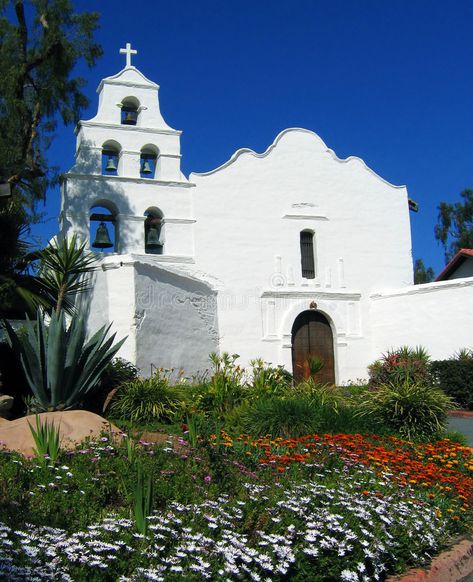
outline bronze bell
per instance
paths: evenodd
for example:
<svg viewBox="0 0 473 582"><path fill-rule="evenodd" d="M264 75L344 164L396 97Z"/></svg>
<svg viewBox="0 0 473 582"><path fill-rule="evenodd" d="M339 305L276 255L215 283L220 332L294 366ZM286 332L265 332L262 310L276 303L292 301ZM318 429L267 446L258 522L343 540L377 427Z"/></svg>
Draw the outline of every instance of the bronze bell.
<svg viewBox="0 0 473 582"><path fill-rule="evenodd" d="M125 115L123 120L123 124L132 125L136 125L137 121L137 117L138 115L137 111L127 111Z"/></svg>
<svg viewBox="0 0 473 582"><path fill-rule="evenodd" d="M106 248L110 248L114 246L111 240L109 235L108 230L104 222L100 222L100 223L97 229L96 234L95 240L92 245L95 248L103 249Z"/></svg>
<svg viewBox="0 0 473 582"><path fill-rule="evenodd" d="M141 172L143 174L152 174L153 172L151 165L148 159L143 159L142 163Z"/></svg>
<svg viewBox="0 0 473 582"><path fill-rule="evenodd" d="M107 163L105 169L107 172L117 171L117 168L114 156L113 155L109 155Z"/></svg>
<svg viewBox="0 0 473 582"><path fill-rule="evenodd" d="M158 228L155 226L150 226L146 238L146 247L151 249L156 248L162 247L162 244L159 239L160 234L159 236Z"/></svg>

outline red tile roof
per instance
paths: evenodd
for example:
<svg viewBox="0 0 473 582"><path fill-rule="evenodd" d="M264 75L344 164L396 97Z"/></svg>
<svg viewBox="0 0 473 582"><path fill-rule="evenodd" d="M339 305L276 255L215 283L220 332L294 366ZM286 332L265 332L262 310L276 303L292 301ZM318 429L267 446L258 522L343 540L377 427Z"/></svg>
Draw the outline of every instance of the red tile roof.
<svg viewBox="0 0 473 582"><path fill-rule="evenodd" d="M456 254L445 267L440 274L436 277L435 281L440 281L447 280L450 276L467 258L472 257L473 259L473 249L460 249Z"/></svg>

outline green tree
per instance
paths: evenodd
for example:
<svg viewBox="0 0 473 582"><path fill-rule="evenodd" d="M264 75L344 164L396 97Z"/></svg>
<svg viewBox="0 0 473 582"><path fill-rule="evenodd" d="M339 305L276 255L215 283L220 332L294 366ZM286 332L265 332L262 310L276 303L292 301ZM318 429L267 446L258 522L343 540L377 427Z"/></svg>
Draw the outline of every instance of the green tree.
<svg viewBox="0 0 473 582"><path fill-rule="evenodd" d="M22 303L27 286L28 266L25 256L27 247L22 241L31 223L38 218L37 203L45 198L47 188L57 181L57 171L49 165L45 155L59 120L66 124L78 121L81 110L89 104L82 90L85 82L82 78L73 76L74 67L82 60L91 67L103 51L94 40L93 35L97 27L98 17L96 13L75 13L70 0L0 0L0 179L8 180L12 186L13 199L0 199L0 301L9 309L24 311L26 307Z"/></svg>
<svg viewBox="0 0 473 582"><path fill-rule="evenodd" d="M451 260L456 253L462 248L473 248L473 189L465 189L460 195L462 201L454 203L441 202L438 208L439 212L438 219L438 223L435 228L435 237L444 247L446 263Z"/></svg>
<svg viewBox="0 0 473 582"><path fill-rule="evenodd" d="M414 266L414 284L418 284L429 283L433 281L435 277L434 270L430 267L426 268L422 259L416 259Z"/></svg>

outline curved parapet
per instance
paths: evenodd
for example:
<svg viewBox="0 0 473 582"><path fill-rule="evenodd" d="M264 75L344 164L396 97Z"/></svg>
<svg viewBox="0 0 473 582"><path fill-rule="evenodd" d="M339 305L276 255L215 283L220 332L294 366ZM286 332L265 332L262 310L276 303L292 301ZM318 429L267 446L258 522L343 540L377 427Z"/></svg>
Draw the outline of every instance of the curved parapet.
<svg viewBox="0 0 473 582"><path fill-rule="evenodd" d="M202 177L208 176L216 173L230 166L237 161L240 157L247 156L251 156L255 158L265 158L270 155L273 151L286 136L293 133L306 134L312 137L314 141L318 144L321 151L325 152L331 156L333 160L342 164L357 163L366 170L385 184L398 189L404 189L405 185L394 185L383 178L368 166L361 158L354 156L350 156L347 158L339 158L335 152L327 146L320 136L311 130L295 127L297 128L288 128L280 132L270 146L263 153L258 153L249 148L240 148L224 163L218 167L207 172L197 173L192 173L191 176Z"/></svg>

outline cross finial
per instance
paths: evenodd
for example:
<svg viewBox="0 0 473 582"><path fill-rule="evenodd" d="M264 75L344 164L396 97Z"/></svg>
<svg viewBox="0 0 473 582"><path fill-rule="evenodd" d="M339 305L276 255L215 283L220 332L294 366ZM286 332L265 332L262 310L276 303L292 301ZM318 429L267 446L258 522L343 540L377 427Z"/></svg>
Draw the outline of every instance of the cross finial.
<svg viewBox="0 0 473 582"><path fill-rule="evenodd" d="M126 56L126 67L130 67L131 65L131 55L136 55L138 51L134 49L131 48L131 44L130 43L126 43L126 48L120 48L120 54L125 54Z"/></svg>

